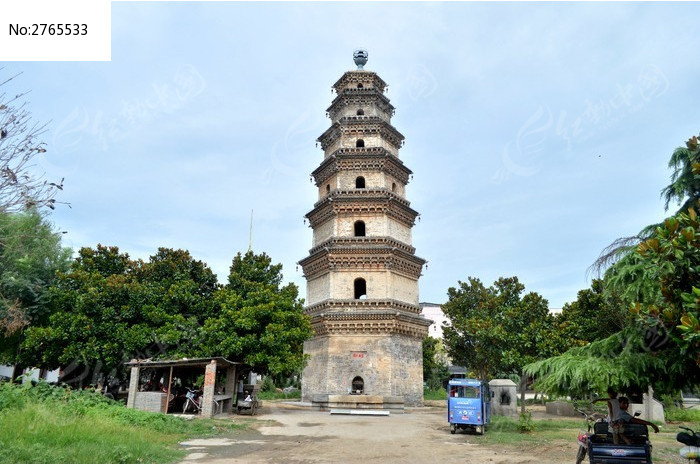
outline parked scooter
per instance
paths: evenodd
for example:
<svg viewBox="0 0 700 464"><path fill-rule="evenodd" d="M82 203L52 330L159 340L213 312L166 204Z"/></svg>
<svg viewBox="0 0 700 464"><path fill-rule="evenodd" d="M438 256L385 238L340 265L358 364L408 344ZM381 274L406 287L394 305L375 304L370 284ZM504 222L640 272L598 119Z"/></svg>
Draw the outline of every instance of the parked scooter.
<svg viewBox="0 0 700 464"><path fill-rule="evenodd" d="M578 448L576 460L576 464L581 464L584 460L588 452L590 437L594 434L593 429L595 423L604 423L607 428L607 423L604 422L604 415L597 413L589 414L584 411L578 409L574 409L579 413L583 415L587 425L587 432L581 431L578 435Z"/></svg>
<svg viewBox="0 0 700 464"><path fill-rule="evenodd" d="M695 464L700 464L700 435L698 434L688 427L680 426L680 428L685 430L688 432L679 432L676 437L678 442L687 445L680 450L681 457L688 459L689 463L694 461Z"/></svg>

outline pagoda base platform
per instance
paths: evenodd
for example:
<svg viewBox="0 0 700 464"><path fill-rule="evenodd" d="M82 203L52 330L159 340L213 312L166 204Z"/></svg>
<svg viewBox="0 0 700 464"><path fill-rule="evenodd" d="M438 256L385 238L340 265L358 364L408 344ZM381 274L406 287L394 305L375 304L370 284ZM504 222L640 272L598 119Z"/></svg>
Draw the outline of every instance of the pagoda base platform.
<svg viewBox="0 0 700 464"><path fill-rule="evenodd" d="M404 397L398 396L362 395L363 394L349 395L325 395L321 394L312 396L311 402L313 409L324 411L332 409L358 409L387 410L400 413L404 412Z"/></svg>

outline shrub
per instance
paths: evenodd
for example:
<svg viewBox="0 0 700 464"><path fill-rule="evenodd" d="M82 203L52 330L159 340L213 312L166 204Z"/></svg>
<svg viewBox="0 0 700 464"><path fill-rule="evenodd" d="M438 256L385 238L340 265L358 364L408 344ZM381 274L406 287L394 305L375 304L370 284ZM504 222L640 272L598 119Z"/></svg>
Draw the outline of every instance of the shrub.
<svg viewBox="0 0 700 464"><path fill-rule="evenodd" d="M528 433L534 431L534 424L533 424L531 412L526 410L526 411L520 414L519 419L519 431L522 433Z"/></svg>
<svg viewBox="0 0 700 464"><path fill-rule="evenodd" d="M276 387L275 386L274 381L271 376L265 376L262 382L261 391L266 392L274 392Z"/></svg>
<svg viewBox="0 0 700 464"><path fill-rule="evenodd" d="M679 422L689 422L700 423L700 409L687 409L681 408L674 406L672 406L665 409L664 413L666 421Z"/></svg>

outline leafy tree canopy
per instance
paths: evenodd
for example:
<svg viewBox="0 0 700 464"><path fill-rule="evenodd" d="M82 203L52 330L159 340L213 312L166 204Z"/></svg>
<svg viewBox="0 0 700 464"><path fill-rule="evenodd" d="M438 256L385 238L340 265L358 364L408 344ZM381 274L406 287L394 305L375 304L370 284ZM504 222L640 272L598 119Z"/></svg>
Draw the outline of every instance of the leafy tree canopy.
<svg viewBox="0 0 700 464"><path fill-rule="evenodd" d="M661 358L654 350L663 342L663 336L646 332L637 327L627 327L623 331L604 339L595 341L585 346L572 348L563 354L525 365L524 372L536 379L536 389L552 395L566 395L582 398L593 392L603 394L609 386L622 390L633 388L644 388L652 379L672 373L679 375L675 367L667 368L665 359ZM655 388L664 386L654 383Z"/></svg>
<svg viewBox="0 0 700 464"><path fill-rule="evenodd" d="M594 279L590 288L579 291L575 301L564 305L561 312L556 317L556 323L563 337L567 340L564 344L568 346L582 346L590 342L608 337L622 330L631 320L629 313L616 292L606 291L604 280Z"/></svg>
<svg viewBox="0 0 700 464"><path fill-rule="evenodd" d="M609 386L620 388L653 386L659 392L670 392L700 384L700 223L693 208L665 220L650 238L638 245L634 252L620 261L606 273L607 288L621 296L621 308L629 308L628 321L620 332L605 339L570 351L560 356L529 365L525 371L539 378L538 387L552 393L582 394L589 391L603 392Z"/></svg>
<svg viewBox="0 0 700 464"><path fill-rule="evenodd" d="M47 289L55 281L57 271L65 271L69 265L71 250L61 246L60 234L56 233L49 222L34 208L22 213L0 213L0 340L0 362L14 364L17 360L17 354L26 327L42 323L47 320L49 313L47 305Z"/></svg>
<svg viewBox="0 0 700 464"><path fill-rule="evenodd" d="M311 336L312 332L309 318L303 314L303 303L298 297L298 288L292 283L282 287L281 265L271 265L271 258L264 253L258 255L249 250L245 255L237 254L231 266L228 284L218 292L216 300L219 313L206 321L203 332L204 339L200 352L205 353L218 353L230 359L244 362L250 365L258 372L280 375L288 375L301 370L304 364L303 351L303 342Z"/></svg>
<svg viewBox="0 0 700 464"><path fill-rule="evenodd" d="M685 143L685 147L679 147L672 153L668 165L672 172L670 184L662 189L661 196L664 201L667 212L671 203L677 203L680 207L675 214L686 212L691 207L697 204L700 199L700 141L697 136L693 136ZM637 235L618 238L605 248L589 269L600 274L612 265L622 259L629 258L637 245L651 236L661 224L651 224L640 231Z"/></svg>
<svg viewBox="0 0 700 464"><path fill-rule="evenodd" d="M442 308L450 323L443 328L445 346L448 353L454 362L465 366L481 378L488 379L498 375L506 375L520 372L524 364L559 352L559 344L551 335L554 319L549 313L547 301L536 293L532 292L522 296L524 287L516 277L500 278L490 287L485 287L479 279L470 277L467 282L459 282L459 288L449 288L447 301Z"/></svg>
<svg viewBox="0 0 700 464"><path fill-rule="evenodd" d="M212 271L203 262L193 259L187 251L161 248L146 262L131 259L117 248L98 245L96 249L82 248L69 271L59 274L58 280L49 292L50 318L45 325L28 329L23 355L26 363L53 368L62 366L68 376L65 380L92 384L103 374L114 376L123 374L123 363L134 358L174 358L198 356L220 356L247 363L260 373L287 374L299 371L303 365L302 344L312 334L309 320L303 313L296 286L292 284L281 287L281 265L272 265L268 255L239 254L234 258L228 285L221 287Z"/></svg>
<svg viewBox="0 0 700 464"><path fill-rule="evenodd" d="M187 355L194 350L201 338L200 328L208 314L213 314L213 294L216 284L215 276L206 265L193 259L188 252L161 248L148 262L131 260L127 254L119 252L118 248L98 245L96 249L82 248L69 271L61 274L49 293L49 303L52 314L46 326L29 328L24 345L24 356L27 363L53 368L62 366L67 375L66 381L94 382L101 373L116 375L122 372L124 362L134 358L165 357L178 357Z"/></svg>
<svg viewBox="0 0 700 464"><path fill-rule="evenodd" d="M446 387L445 386L450 377L447 363L447 357L441 340L433 337L428 336L423 339L422 347L423 349L423 378L429 388L435 390Z"/></svg>
<svg viewBox="0 0 700 464"><path fill-rule="evenodd" d="M662 223L648 226L635 237L619 239L603 251L593 267L600 269L614 262L606 271L604 280L605 294L614 296L611 314L618 314L614 307L628 311L621 331L603 340L572 350L557 357L528 365L525 371L538 377L538 385L550 392L579 393L594 390L601 392L608 386L619 387L637 386L643 388L651 384L657 391L668 392L700 384L700 261L700 226L696 209L700 204L700 145L698 137L694 136L672 154L669 165L672 170L671 183L661 191L667 210L672 201L682 205L680 210ZM604 317L599 323L603 325L610 320Z"/></svg>
<svg viewBox="0 0 700 464"><path fill-rule="evenodd" d="M686 147L678 147L673 153L667 166L672 170L671 183L662 190L661 195L665 202L665 207L667 211L670 203L676 202L680 207L677 213L685 212L690 208L695 206L700 199L700 143L697 136L693 136L686 143Z"/></svg>

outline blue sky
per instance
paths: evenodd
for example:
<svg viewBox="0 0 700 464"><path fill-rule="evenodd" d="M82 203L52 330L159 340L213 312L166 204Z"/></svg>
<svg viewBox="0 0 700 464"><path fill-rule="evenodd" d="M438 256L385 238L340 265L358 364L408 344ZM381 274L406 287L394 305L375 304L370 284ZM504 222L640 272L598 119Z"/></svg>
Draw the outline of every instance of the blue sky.
<svg viewBox="0 0 700 464"><path fill-rule="evenodd" d="M414 227L413 244L429 263L420 282L421 301L444 302L447 288L472 275L489 284L499 277L517 275L529 291L540 292L555 309L576 298L577 291L590 285L585 272L605 245L665 216L659 192L669 181L668 159L673 149L699 131L696 102L700 100L697 60L700 37L695 31L700 5L691 3L159 3L115 2L112 6L112 62L76 63L5 63L4 74L23 72L11 91L30 90L30 108L37 121L49 121L47 158L40 165L50 179L65 177L65 190L59 198L73 207L59 207L52 217L70 247L116 245L134 257L147 258L160 246L183 248L210 265L223 281L235 252L247 250L250 215L254 209L253 248L284 264L284 278L306 288L298 262L311 247L311 231L302 219L316 200L316 190L308 177L324 157L314 140L330 125L324 114L333 97L329 88L342 73L353 68L352 50L362 47L369 51L368 69L377 72L389 85L388 96L397 109L393 124L407 139L399 156L415 174L406 194L422 218Z"/></svg>

